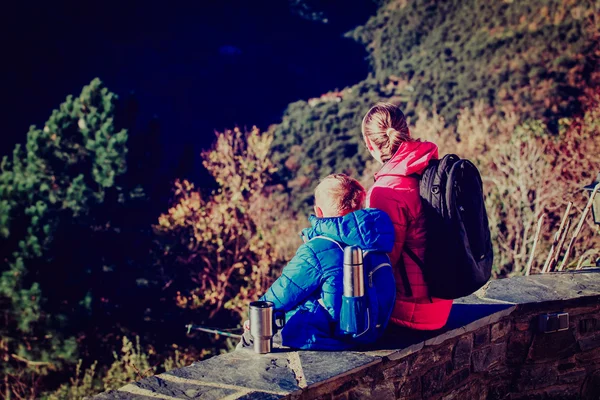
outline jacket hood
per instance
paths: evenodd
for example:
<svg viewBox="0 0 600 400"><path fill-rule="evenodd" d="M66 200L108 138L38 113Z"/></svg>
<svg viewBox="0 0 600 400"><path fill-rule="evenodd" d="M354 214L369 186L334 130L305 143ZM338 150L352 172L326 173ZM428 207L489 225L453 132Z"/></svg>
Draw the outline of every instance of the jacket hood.
<svg viewBox="0 0 600 400"><path fill-rule="evenodd" d="M341 217L321 218L312 215L308 218L313 227L304 229L302 233L308 241L317 236L325 236L334 240L346 246L351 245L359 246L363 251L379 251L388 253L393 249L395 236L393 224L389 216L384 212L380 210L372 208L368 208L353 212Z"/></svg>
<svg viewBox="0 0 600 400"><path fill-rule="evenodd" d="M438 158L438 147L434 143L425 141L415 141L413 142L405 142L400 145L397 151L392 158L383 165L379 172L375 173L375 179L385 176L408 176L412 174L421 174L427 166L430 160Z"/></svg>

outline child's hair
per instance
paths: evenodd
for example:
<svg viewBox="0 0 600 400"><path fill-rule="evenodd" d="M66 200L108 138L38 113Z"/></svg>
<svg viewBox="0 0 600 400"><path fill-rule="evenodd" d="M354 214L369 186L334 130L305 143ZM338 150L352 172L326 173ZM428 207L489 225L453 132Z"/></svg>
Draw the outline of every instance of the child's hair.
<svg viewBox="0 0 600 400"><path fill-rule="evenodd" d="M326 214L332 214L329 216L342 216L351 212L361 209L364 205L366 197L366 191L362 185L356 180L344 174L333 174L323 178L315 190L315 205L319 206Z"/></svg>
<svg viewBox="0 0 600 400"><path fill-rule="evenodd" d="M378 103L370 109L364 117L362 123L362 132L364 136L368 138L372 145L380 151L381 155L381 161L386 162L396 153L400 145L404 142L413 141L407 123L406 118L400 108L393 104L389 103Z"/></svg>

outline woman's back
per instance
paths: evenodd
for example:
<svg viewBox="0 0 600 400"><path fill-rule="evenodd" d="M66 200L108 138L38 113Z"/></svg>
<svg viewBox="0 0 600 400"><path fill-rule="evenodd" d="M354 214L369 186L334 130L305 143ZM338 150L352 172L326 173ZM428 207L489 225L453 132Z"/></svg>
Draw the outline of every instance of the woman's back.
<svg viewBox="0 0 600 400"><path fill-rule="evenodd" d="M383 166L375 176L376 182L369 192L367 200L368 206L378 208L388 213L394 224L395 234L395 243L390 258L394 266L397 290L396 303L391 320L396 325L422 330L434 330L443 327L447 321L453 301L430 298L421 268L402 250L408 247L420 258L424 258L426 239L425 221L419 191L419 183L416 175L420 175L426 167L430 160L437 158L437 146L431 142L408 141L401 144L396 152ZM412 293L407 293L407 284Z"/></svg>

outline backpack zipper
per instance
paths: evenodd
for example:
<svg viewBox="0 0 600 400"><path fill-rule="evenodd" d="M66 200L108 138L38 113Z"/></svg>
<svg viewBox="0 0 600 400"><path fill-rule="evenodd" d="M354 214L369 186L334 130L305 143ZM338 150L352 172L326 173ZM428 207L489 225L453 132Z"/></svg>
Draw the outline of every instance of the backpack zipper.
<svg viewBox="0 0 600 400"><path fill-rule="evenodd" d="M388 266L391 268L391 264L387 263L382 263L377 266L370 272L368 277L369 283L369 287L373 287L373 274L379 269L383 267Z"/></svg>

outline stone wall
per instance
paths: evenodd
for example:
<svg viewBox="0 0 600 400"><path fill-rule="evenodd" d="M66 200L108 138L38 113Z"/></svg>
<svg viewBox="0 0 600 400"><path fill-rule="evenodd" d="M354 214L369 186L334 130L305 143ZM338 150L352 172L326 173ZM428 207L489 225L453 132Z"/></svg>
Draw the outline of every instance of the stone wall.
<svg viewBox="0 0 600 400"><path fill-rule="evenodd" d="M584 273L549 274L492 281L486 288L474 295L456 302L448 324L442 331L425 333L391 328L377 348L345 352L303 352L281 349L266 355L257 355L247 350L233 352L128 385L118 390L98 395L97 399L281 399L321 399L325 400L384 399L600 399L600 270L590 270ZM538 317L544 313L568 312L569 316L568 330L543 334L538 327Z"/></svg>
<svg viewBox="0 0 600 400"><path fill-rule="evenodd" d="M568 330L554 333L536 333L538 314L557 310L553 307L534 307L527 310L517 311L499 321L433 346L426 346L419 351L399 359L385 359L379 364L317 388L308 388L300 398L307 399L358 399L362 398L403 399L439 398L446 399L600 399L600 303L595 299L587 303L566 308L559 306L558 310L568 312L571 319Z"/></svg>

